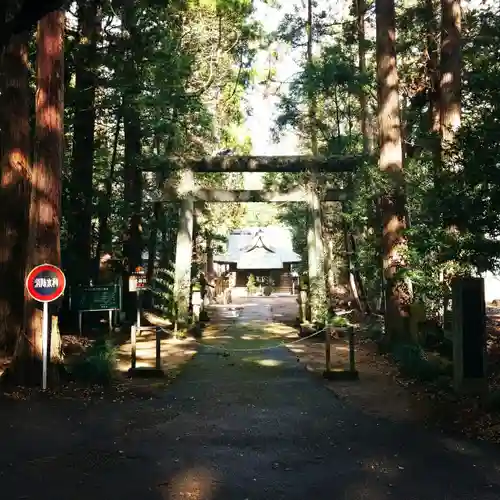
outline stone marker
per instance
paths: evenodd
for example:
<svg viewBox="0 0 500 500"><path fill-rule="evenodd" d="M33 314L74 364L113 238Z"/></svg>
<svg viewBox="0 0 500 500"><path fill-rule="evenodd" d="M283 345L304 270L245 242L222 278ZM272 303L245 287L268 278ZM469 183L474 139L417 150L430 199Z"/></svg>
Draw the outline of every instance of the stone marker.
<svg viewBox="0 0 500 500"><path fill-rule="evenodd" d="M484 278L468 278L455 278L452 282L452 302L453 358L454 386L457 391L482 392L487 389L486 372L486 316L484 294Z"/></svg>

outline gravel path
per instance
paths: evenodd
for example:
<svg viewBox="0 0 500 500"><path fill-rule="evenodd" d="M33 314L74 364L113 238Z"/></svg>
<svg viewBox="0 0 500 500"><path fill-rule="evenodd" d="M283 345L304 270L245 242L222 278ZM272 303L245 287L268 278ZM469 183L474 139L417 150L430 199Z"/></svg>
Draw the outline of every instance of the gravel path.
<svg viewBox="0 0 500 500"><path fill-rule="evenodd" d="M75 404L54 403L39 421L36 412L22 430L23 415L7 430L4 424L0 432L0 489L2 499L99 500L117 499L152 500L196 499L203 500L306 500L310 498L329 500L446 500L497 500L500 496L500 450L455 440L404 424L399 425L365 415L339 401L320 381L312 377L285 347L272 348L281 341L273 335L268 306L255 300L255 305L244 306L237 316L229 314L186 370L160 398L113 405L105 402L76 411Z"/></svg>

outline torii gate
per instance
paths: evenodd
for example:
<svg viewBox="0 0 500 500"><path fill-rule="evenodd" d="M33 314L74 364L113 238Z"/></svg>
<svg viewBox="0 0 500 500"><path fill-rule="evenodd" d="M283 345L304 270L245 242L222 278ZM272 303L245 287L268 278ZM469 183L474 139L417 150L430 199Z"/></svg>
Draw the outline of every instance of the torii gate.
<svg viewBox="0 0 500 500"><path fill-rule="evenodd" d="M176 188L167 184L163 188L162 202L180 201L179 226L176 248L174 299L177 304L178 314L181 319L187 315L190 297L194 217L195 202L302 202L307 201L309 206L308 271L310 283L324 278L324 272L320 263L323 250L321 210L321 202L346 201L350 195L346 190L330 189L325 190L324 197L320 200L315 189L302 186L295 186L286 191L211 189L197 188L194 181L194 173L240 173L249 172L272 173L287 173L312 172L310 174L340 172L352 172L361 160L361 156L348 156L323 158L310 156L216 156L195 160L183 160L179 162L182 166L181 184ZM175 164L175 160L170 161Z"/></svg>

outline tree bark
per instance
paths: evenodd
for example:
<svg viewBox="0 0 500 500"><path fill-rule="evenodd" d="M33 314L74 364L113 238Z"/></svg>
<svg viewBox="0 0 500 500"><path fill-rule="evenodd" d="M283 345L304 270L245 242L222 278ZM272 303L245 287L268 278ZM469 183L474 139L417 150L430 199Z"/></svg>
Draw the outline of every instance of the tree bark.
<svg viewBox="0 0 500 500"><path fill-rule="evenodd" d="M63 159L64 77L64 25L65 17L63 11L54 11L43 18L38 25L36 115L34 164L33 169L31 199L29 215L29 236L27 242L27 270L31 269L37 265L48 263L59 266L60 262L61 176ZM40 370L42 352L42 312L39 304L27 297L25 305L25 334L18 338L13 366L19 366L19 376L24 383L38 383L42 374ZM61 344L55 307L51 307L50 356L53 366L61 360ZM49 376L56 373L55 369L50 371Z"/></svg>
<svg viewBox="0 0 500 500"><path fill-rule="evenodd" d="M71 212L68 218L69 243L68 248L70 280L72 284L87 284L92 275L91 270L92 225L93 205L93 171L94 149L94 133L96 116L95 105L95 98L97 83L96 67L97 63L97 43L100 30L100 10L94 0L82 0L79 5L78 17L79 21L80 42L76 50L76 68L74 128L73 141L73 152L71 164L70 199Z"/></svg>
<svg viewBox="0 0 500 500"><path fill-rule="evenodd" d="M135 316L135 294L128 293L128 276L137 267L142 265L143 236L142 223L142 198L143 180L141 166L142 149L141 144L142 135L141 120L138 104L138 99L140 92L140 82L139 67L141 63L135 44L139 37L137 26L136 6L133 1L128 0L124 5L123 16L123 25L129 34L126 44L126 56L125 65L128 83L123 98L123 112L125 145L124 158L124 201L128 211L129 221L128 229L125 239L123 251L126 262L124 280L124 304L127 315L132 320Z"/></svg>
<svg viewBox="0 0 500 500"><path fill-rule="evenodd" d="M139 166L141 151L141 128L139 112L135 100L133 96L129 96L124 99L124 132L125 140L124 175L124 201L129 210L129 225L124 248L124 255L127 261L127 273L133 272L136 267L142 265L142 251L143 247L142 234L142 173Z"/></svg>
<svg viewBox="0 0 500 500"><path fill-rule="evenodd" d="M324 263L324 251L322 229L321 203L318 196L316 172L312 170L309 185L308 214L309 224L307 239L308 243L309 298L311 306L311 322L319 321L322 315L326 310L326 287ZM319 151L317 133L317 104L314 85L310 74L308 80L308 123L311 145L311 152L314 157L318 157ZM307 0L307 21L306 25L307 39L307 57L308 71L312 73L313 59L313 0Z"/></svg>
<svg viewBox="0 0 500 500"><path fill-rule="evenodd" d="M115 130L113 141L113 145L109 168L109 174L105 184L105 193L101 197L99 204L99 215L98 236L96 248L96 255L95 278L98 279L101 258L104 252L111 252L112 248L112 236L109 227L109 217L111 213L111 207L113 191L113 186L118 153L118 145L122 119L123 106L121 104L117 112Z"/></svg>
<svg viewBox="0 0 500 500"><path fill-rule="evenodd" d="M440 83L439 72L439 58L438 35L437 10L435 0L425 0L425 18L427 26L427 65L426 67L427 75L429 110L429 130L437 139L440 131L440 94L439 87ZM437 148L433 147L439 151L439 141L437 141Z"/></svg>
<svg viewBox="0 0 500 500"><path fill-rule="evenodd" d="M5 6L6 10L12 8L14 12L10 19L5 18L0 16L0 56L9 43L11 38L24 32L27 32L34 28L39 20L43 18L46 14L62 7L66 0L2 0L0 9Z"/></svg>
<svg viewBox="0 0 500 500"><path fill-rule="evenodd" d="M28 34L23 34L14 37L4 53L0 91L0 206L0 347L9 353L13 353L17 339L23 330L24 305L24 283L26 259L26 241L28 237L28 218L30 199L30 180L31 174L30 151L30 92L28 84L29 75L28 62Z"/></svg>
<svg viewBox="0 0 500 500"><path fill-rule="evenodd" d="M356 16L358 39L358 65L360 74L365 75L367 71L366 64L366 47L365 24L365 19L367 7L366 4L366 0L354 0L356 7ZM368 99L365 91L362 87L359 92L360 110L360 123L363 142L363 151L366 155L373 151L373 131L371 125L371 115L368 106Z"/></svg>
<svg viewBox="0 0 500 500"><path fill-rule="evenodd" d="M151 283L154 277L155 266L156 262L156 257L158 250L158 234L160 230L160 223L162 216L162 204L159 202L155 202L153 207L154 213L154 217L153 222L151 225L149 238L148 245L148 255L147 278L148 283Z"/></svg>
<svg viewBox="0 0 500 500"><path fill-rule="evenodd" d="M387 178L389 185L381 200L382 218L382 244L386 299L385 316L386 339L391 342L404 339L406 331L407 306L410 299L408 289L397 273L405 266L405 255L407 244L403 231L407 228L405 186L403 171L402 138L396 57L395 9L394 0L376 0L376 42L378 103L379 144L380 148L379 169Z"/></svg>
<svg viewBox="0 0 500 500"><path fill-rule="evenodd" d="M461 29L461 11L460 0L441 0L442 20L441 39L442 37L441 50L440 95L440 118L442 147L444 151L453 145L456 133L461 123L461 39L460 35Z"/></svg>

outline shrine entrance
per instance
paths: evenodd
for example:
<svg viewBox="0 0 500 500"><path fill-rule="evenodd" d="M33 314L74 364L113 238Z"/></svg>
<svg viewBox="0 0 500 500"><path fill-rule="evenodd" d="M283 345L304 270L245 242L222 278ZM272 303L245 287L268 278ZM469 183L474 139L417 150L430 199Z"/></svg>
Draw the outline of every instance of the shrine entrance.
<svg viewBox="0 0 500 500"><path fill-rule="evenodd" d="M322 263L323 247L321 205L326 202L344 202L350 197L349 189L324 189L319 196L317 178L322 174L346 172L353 172L362 158L358 156L321 158L309 156L275 156L265 157L243 156L216 156L197 160L172 161L179 170L179 182L177 186L167 183L162 188L162 202L180 202L179 225L176 247L174 297L177 307L177 317L181 321L188 317L191 283L194 221L197 203L214 202L222 203L235 202L243 203L252 202L306 202L308 206L308 257L309 301L313 301L311 296L318 285L324 289L324 271ZM247 172L272 173L309 173L309 182L304 186L290 186L286 190L272 191L259 189L243 190L210 189L197 187L195 181L195 173L244 173ZM316 321L313 310L310 320Z"/></svg>

